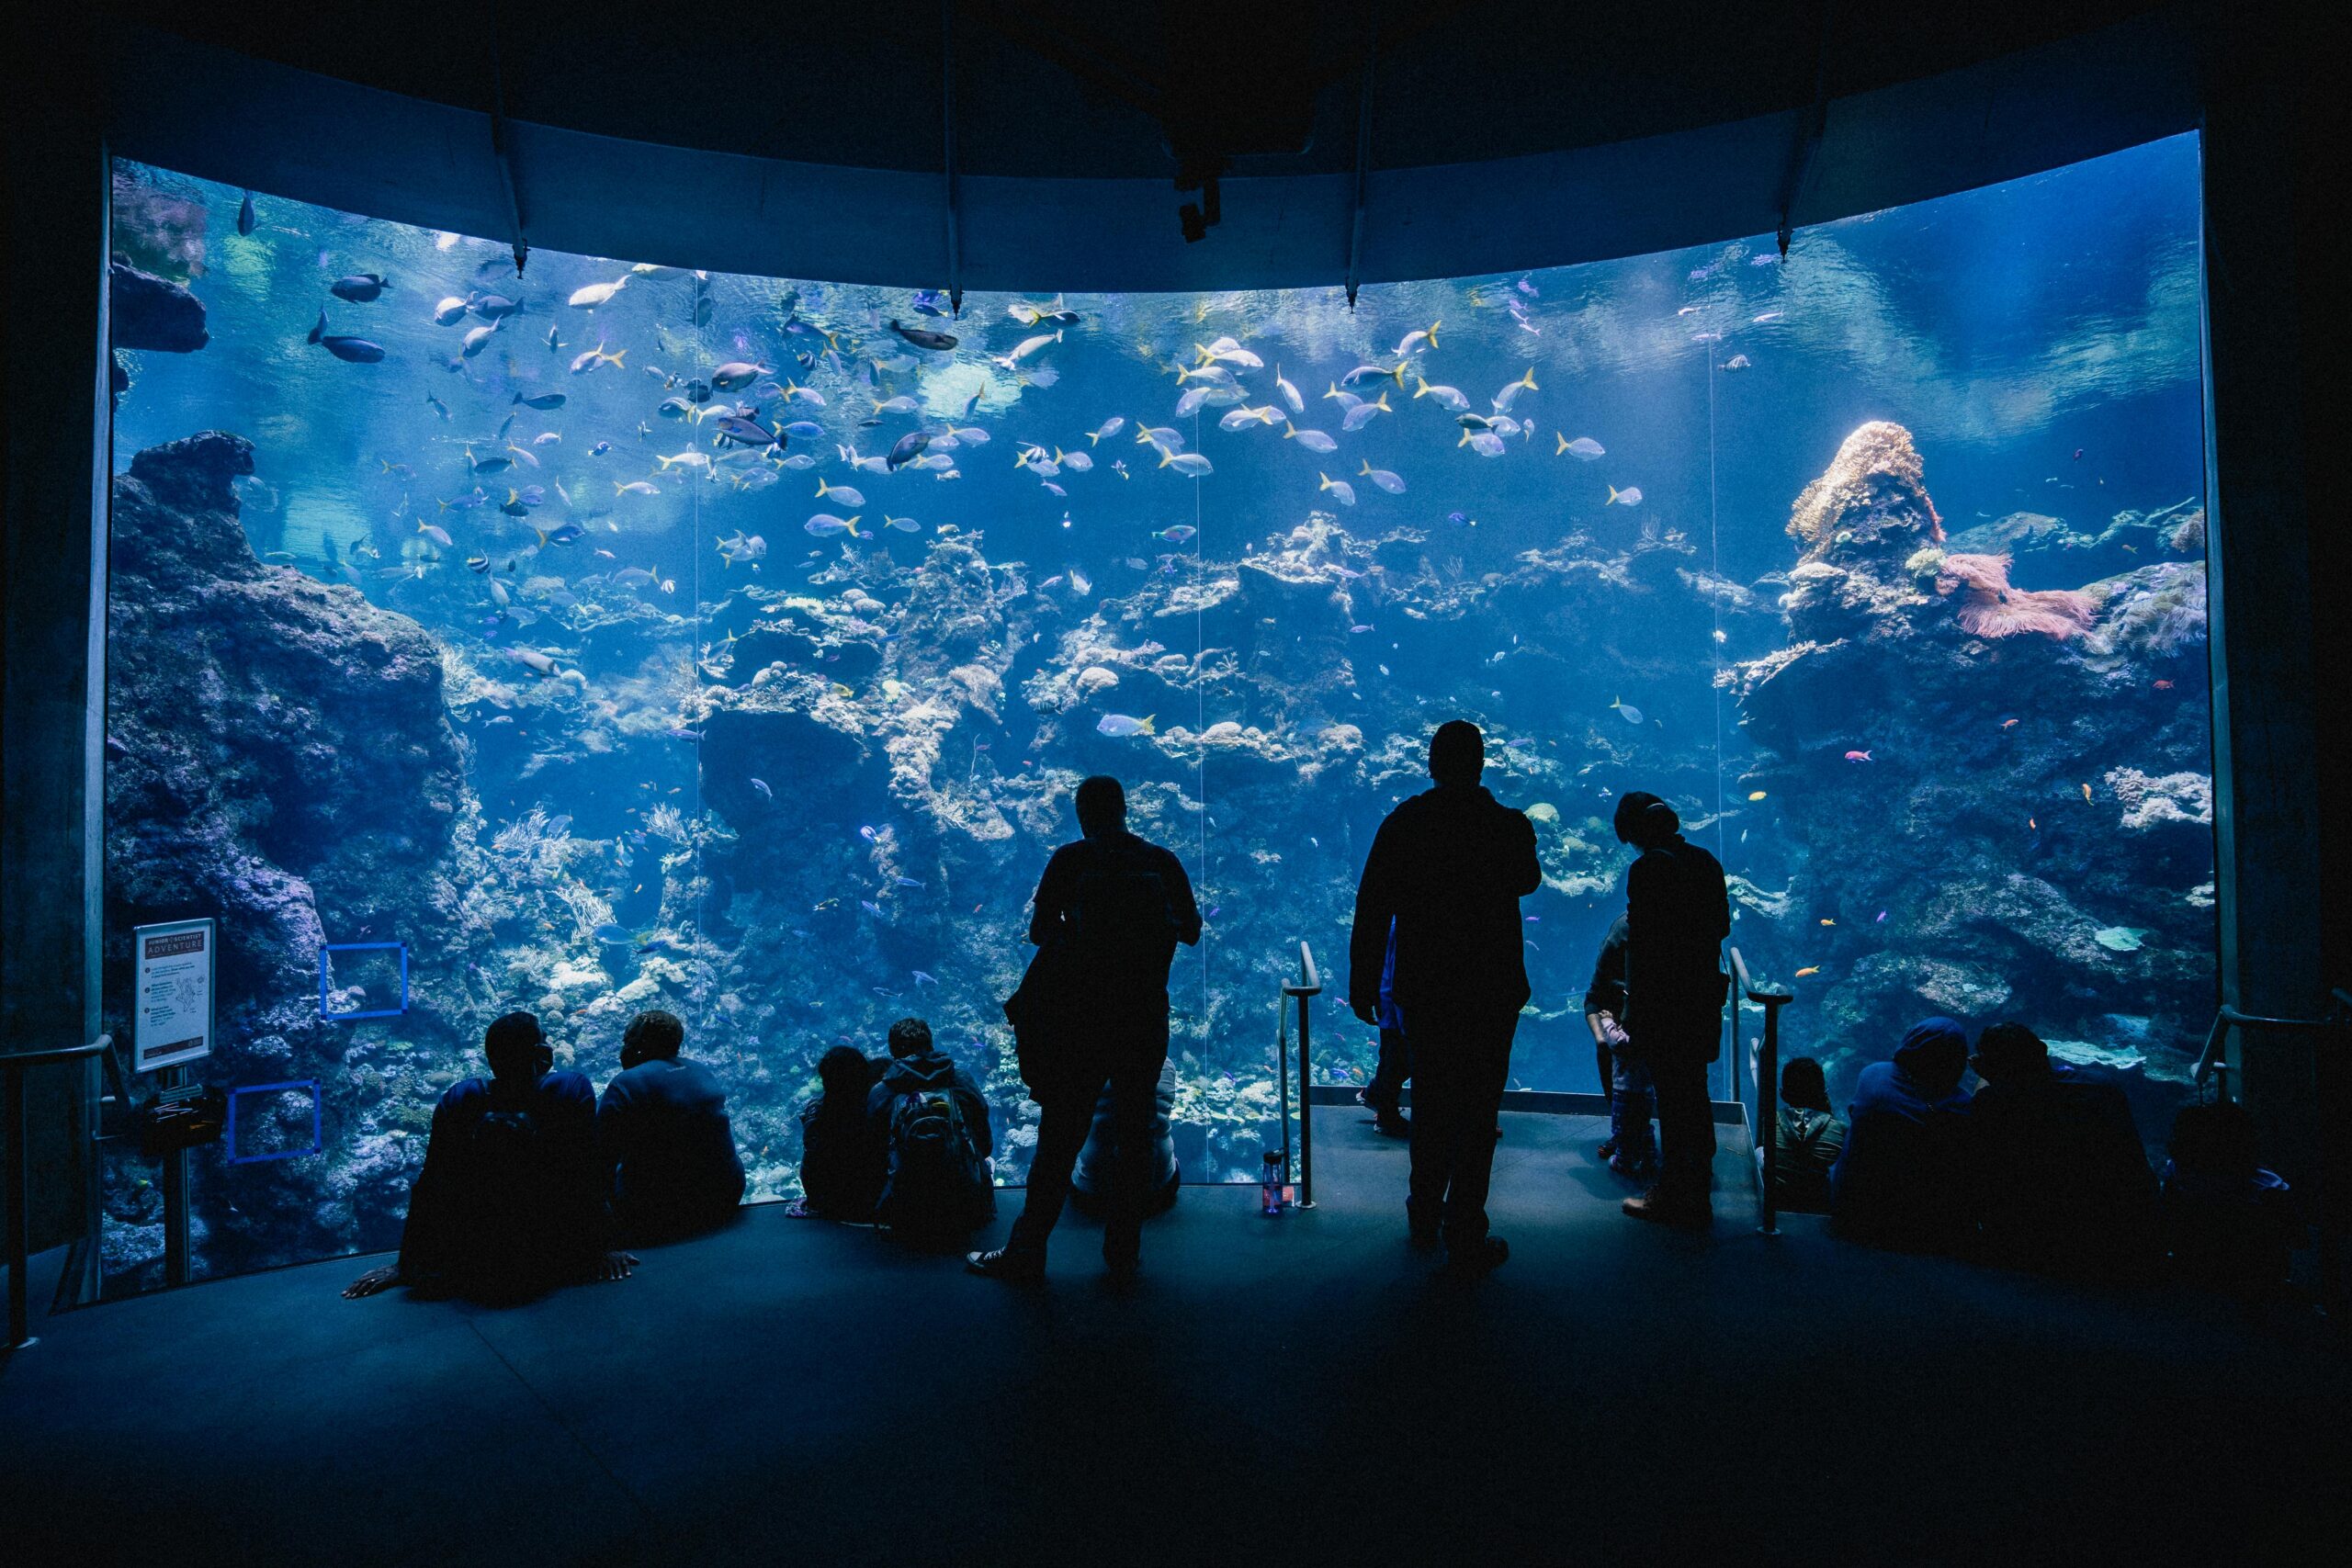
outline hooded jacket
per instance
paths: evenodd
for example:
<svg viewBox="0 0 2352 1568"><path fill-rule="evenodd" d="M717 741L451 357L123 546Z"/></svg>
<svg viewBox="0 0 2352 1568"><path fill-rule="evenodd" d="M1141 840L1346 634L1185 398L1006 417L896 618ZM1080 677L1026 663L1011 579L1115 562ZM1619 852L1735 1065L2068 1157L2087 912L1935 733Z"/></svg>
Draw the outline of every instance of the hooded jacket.
<svg viewBox="0 0 2352 1568"><path fill-rule="evenodd" d="M947 1092L955 1096L978 1154L985 1158L993 1153L989 1105L977 1082L945 1054L936 1050L893 1059L867 1098L867 1113L880 1145L886 1147L891 1118L899 1096L909 1093Z"/></svg>

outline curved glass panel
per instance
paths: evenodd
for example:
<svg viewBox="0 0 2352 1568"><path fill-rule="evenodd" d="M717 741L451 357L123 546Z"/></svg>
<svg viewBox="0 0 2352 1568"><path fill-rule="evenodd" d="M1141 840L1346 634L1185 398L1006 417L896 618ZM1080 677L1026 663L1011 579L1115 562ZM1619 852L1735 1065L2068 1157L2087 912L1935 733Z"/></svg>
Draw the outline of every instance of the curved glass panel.
<svg viewBox="0 0 2352 1568"><path fill-rule="evenodd" d="M219 1051L199 1075L244 1095L237 1145L194 1158L198 1273L393 1246L436 1095L479 1066L483 1026L512 1007L537 1012L564 1064L605 1080L631 1015L667 1008L723 1079L755 1196L797 1192L800 1108L833 1045L879 1055L891 1021L919 1015L988 1090L1000 1180L1019 1183L1035 1134L1001 1010L1026 960L1027 898L1088 773L1123 778L1135 826L1183 858L1207 922L1171 976L1176 1142L1188 1182L1250 1179L1276 1133L1279 988L1308 942L1325 971L1313 1069L1323 1084L1365 1083L1378 1043L1343 1008L1353 881L1383 814L1423 784L1427 735L1454 716L1486 727L1490 788L1535 820L1547 885L1524 905L1531 980L1512 1077L1529 1089L1598 1088L1581 997L1627 862L1607 822L1623 789L1660 793L1735 876L1736 939L1758 972L1796 985L1789 1046L1824 1055L1837 1093L1921 1013L2034 1022L2064 1057L2123 1075L2156 1134L2213 992L2194 142L2183 140L1982 192L1765 241L1516 276L1338 291L945 300L924 292L729 276L537 252L520 278L503 248L119 165L114 550L109 602L107 1010L126 1033L131 925L203 914L222 921ZM108 1171L108 1271L119 1288L153 1280L162 1240L154 1168L121 1152Z"/></svg>

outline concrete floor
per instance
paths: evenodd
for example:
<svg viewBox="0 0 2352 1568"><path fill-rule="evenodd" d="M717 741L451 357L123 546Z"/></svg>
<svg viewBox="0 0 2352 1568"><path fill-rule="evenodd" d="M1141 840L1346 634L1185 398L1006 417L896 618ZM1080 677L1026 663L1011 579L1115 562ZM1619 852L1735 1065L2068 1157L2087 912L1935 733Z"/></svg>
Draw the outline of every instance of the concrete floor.
<svg viewBox="0 0 2352 1568"><path fill-rule="evenodd" d="M1147 1233L1145 1279L1127 1294L1102 1286L1091 1228L1066 1229L1045 1291L1004 1289L874 1235L756 1209L726 1235L649 1254L636 1278L503 1311L335 1293L364 1265L345 1259L68 1314L0 1371L0 1562L32 1563L1171 1562L1204 1568L1286 1558L1363 1562L2023 1561L2339 1561L2351 1376L2308 1324L2162 1291L2098 1292L1840 1245L1801 1216L1778 1239L1758 1238L1736 1156L1722 1156L1714 1235L1665 1234L1618 1216L1619 1184L1590 1157L1599 1123L1569 1116L1509 1115L1493 1210L1513 1260L1476 1287L1439 1280L1402 1242L1403 1151L1339 1109L1317 1112L1318 1211L1262 1220L1249 1189L1195 1190Z"/></svg>

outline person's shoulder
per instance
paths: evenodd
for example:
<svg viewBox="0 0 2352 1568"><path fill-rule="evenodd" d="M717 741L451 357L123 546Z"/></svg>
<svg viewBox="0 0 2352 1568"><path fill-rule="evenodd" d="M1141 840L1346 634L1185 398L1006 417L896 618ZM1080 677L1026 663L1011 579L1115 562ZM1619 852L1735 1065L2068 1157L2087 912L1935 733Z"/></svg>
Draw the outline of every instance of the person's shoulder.
<svg viewBox="0 0 2352 1568"><path fill-rule="evenodd" d="M548 1073L541 1081L540 1091L551 1099L566 1101L594 1102L595 1092L590 1079L583 1074L575 1070L561 1070Z"/></svg>
<svg viewBox="0 0 2352 1568"><path fill-rule="evenodd" d="M445 1090L438 1102L438 1109L448 1110L461 1109L476 1101L486 1101L489 1091L488 1081L478 1076L462 1078Z"/></svg>

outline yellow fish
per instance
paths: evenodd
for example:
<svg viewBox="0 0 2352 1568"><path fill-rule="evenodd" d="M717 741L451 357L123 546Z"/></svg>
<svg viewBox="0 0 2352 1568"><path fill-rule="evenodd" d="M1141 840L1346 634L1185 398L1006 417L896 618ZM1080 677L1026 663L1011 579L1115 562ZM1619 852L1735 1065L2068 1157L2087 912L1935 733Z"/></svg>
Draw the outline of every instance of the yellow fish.
<svg viewBox="0 0 2352 1568"><path fill-rule="evenodd" d="M1767 798L1768 792L1761 790L1750 792L1747 798L1752 802L1758 802Z"/></svg>
<svg viewBox="0 0 2352 1568"><path fill-rule="evenodd" d="M1801 968L1795 972L1795 977L1800 978L1811 976L1819 973L1819 966L1808 966Z"/></svg>
<svg viewBox="0 0 2352 1568"><path fill-rule="evenodd" d="M1819 922L1822 927L1834 927L1837 923L1834 919L1824 918Z"/></svg>
<svg viewBox="0 0 2352 1568"><path fill-rule="evenodd" d="M2086 803L2092 802L2093 798L2092 790L2090 784L2085 784L2081 785L2083 795Z"/></svg>

